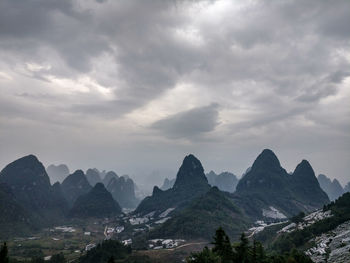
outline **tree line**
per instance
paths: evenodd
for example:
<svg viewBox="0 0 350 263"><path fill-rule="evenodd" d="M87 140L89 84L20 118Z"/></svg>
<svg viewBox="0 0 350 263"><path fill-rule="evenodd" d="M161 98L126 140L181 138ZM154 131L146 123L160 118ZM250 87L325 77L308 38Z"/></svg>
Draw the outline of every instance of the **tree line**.
<svg viewBox="0 0 350 263"><path fill-rule="evenodd" d="M187 263L312 263L311 259L303 253L295 249L283 254L268 254L265 250L261 243L255 240L251 244L245 234L243 232L239 242L232 244L229 238L221 227L216 230L213 243L212 242L213 248L205 247L201 252L193 253L187 258Z"/></svg>

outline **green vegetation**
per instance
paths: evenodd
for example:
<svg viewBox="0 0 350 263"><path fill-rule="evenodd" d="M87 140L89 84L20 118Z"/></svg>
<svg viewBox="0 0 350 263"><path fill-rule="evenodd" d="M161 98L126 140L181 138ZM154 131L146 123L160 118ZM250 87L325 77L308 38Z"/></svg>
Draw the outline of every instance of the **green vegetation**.
<svg viewBox="0 0 350 263"><path fill-rule="evenodd" d="M335 229L339 225L349 220L350 220L350 193L346 193L335 201L334 201L329 204L324 206L324 211L331 210L333 216L322 220L311 225L307 227L302 230L298 230L290 233L285 233L281 235L272 243L271 248L277 251L284 252L296 247L302 247L312 238L329 231Z"/></svg>
<svg viewBox="0 0 350 263"><path fill-rule="evenodd" d="M109 240L107 240L98 245L94 248L88 251L86 255L80 257L79 262L82 263L103 263L107 262L112 256L115 260L125 259L128 255L130 255L132 251L130 246L125 246L121 243L117 241Z"/></svg>
<svg viewBox="0 0 350 263"><path fill-rule="evenodd" d="M122 212L120 207L118 203L114 200L110 192L108 192L102 183L97 183L89 192L78 197L70 211L70 216L83 218L86 217L93 217L97 218L118 215Z"/></svg>
<svg viewBox="0 0 350 263"><path fill-rule="evenodd" d="M280 211L287 216L292 216L302 211L309 212L319 208L330 201L327 196L320 187L313 170L310 164L305 159L298 165L292 175L288 174L281 166L277 156L271 150L265 149L256 159L251 169L239 182L234 195L237 200L237 204L250 216L259 220L262 215L262 208L267 208L272 206Z"/></svg>
<svg viewBox="0 0 350 263"><path fill-rule="evenodd" d="M8 254L8 250L6 242L1 246L0 253L0 263L8 263L9 261Z"/></svg>
<svg viewBox="0 0 350 263"><path fill-rule="evenodd" d="M200 252L191 254L191 256L187 258L187 263L312 263L311 259L301 252L294 250L288 253L277 255L270 255L266 253L261 243L254 241L251 245L244 234L242 234L239 242L235 244L231 244L230 240L221 227L216 232L213 243L214 247L210 250L207 246Z"/></svg>
<svg viewBox="0 0 350 263"><path fill-rule="evenodd" d="M217 187L213 187L210 191L195 200L186 208L167 221L161 226L150 233L151 238L167 237L184 238L188 239L199 238L211 239L211 234L221 225L230 236L237 236L249 226L249 219L244 214L235 204L227 193L221 192Z"/></svg>
<svg viewBox="0 0 350 263"><path fill-rule="evenodd" d="M107 240L99 244L94 248L88 251L87 254L79 258L78 262L83 263L107 263L105 262L111 263L115 262L122 263L146 263L150 262L147 256L142 256L132 255L132 250L130 246L125 246L118 241L112 240Z"/></svg>

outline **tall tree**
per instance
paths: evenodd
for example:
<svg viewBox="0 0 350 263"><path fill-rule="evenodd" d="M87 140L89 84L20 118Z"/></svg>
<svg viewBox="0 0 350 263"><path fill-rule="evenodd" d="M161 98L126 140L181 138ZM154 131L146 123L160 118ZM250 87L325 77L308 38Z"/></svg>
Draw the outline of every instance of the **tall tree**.
<svg viewBox="0 0 350 263"><path fill-rule="evenodd" d="M5 241L2 247L1 245L0 256L0 263L8 263L9 261L8 254L8 250L6 242Z"/></svg>
<svg viewBox="0 0 350 263"><path fill-rule="evenodd" d="M229 237L226 234L222 228L220 226L220 228L216 230L216 233L214 237L214 241L213 243L214 245L213 252L220 256L222 259L222 263L228 263L233 262L234 254Z"/></svg>
<svg viewBox="0 0 350 263"><path fill-rule="evenodd" d="M249 261L249 241L244 233L242 233L240 238L240 242L238 246L236 247L237 255L237 262L244 263L248 263Z"/></svg>

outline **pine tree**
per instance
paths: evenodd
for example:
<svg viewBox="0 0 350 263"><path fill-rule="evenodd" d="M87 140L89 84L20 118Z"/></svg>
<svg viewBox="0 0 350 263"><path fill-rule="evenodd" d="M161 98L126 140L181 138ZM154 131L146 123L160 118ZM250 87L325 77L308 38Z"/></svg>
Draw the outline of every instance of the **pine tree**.
<svg viewBox="0 0 350 263"><path fill-rule="evenodd" d="M244 263L250 262L249 261L249 242L247 238L244 233L242 233L240 238L240 242L236 249L237 253L237 262Z"/></svg>
<svg viewBox="0 0 350 263"><path fill-rule="evenodd" d="M214 240L213 244L214 244L213 252L220 256L222 260L222 263L228 263L233 262L233 259L234 255L230 240L229 238L221 227L216 231L215 237L214 235Z"/></svg>
<svg viewBox="0 0 350 263"><path fill-rule="evenodd" d="M189 258L188 257L186 262L189 263L220 263L222 262L220 257L215 253L207 247L205 247L202 252L194 253L193 252Z"/></svg>
<svg viewBox="0 0 350 263"><path fill-rule="evenodd" d="M5 241L2 247L1 246L0 255L0 263L8 263L9 261L8 254L8 250L6 242Z"/></svg>
<svg viewBox="0 0 350 263"><path fill-rule="evenodd" d="M115 261L113 256L111 256L108 260L108 262L106 263L114 263Z"/></svg>

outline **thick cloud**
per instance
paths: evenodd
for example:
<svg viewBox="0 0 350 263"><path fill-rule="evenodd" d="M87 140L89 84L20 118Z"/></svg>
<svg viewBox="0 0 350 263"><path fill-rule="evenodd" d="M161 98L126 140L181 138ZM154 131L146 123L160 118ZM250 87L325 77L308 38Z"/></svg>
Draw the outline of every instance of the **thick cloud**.
<svg viewBox="0 0 350 263"><path fill-rule="evenodd" d="M159 120L152 124L151 128L161 131L165 134L171 138L182 138L180 137L190 138L201 134L213 131L218 124L218 104L213 104L211 105L197 108L175 114L164 119Z"/></svg>
<svg viewBox="0 0 350 263"><path fill-rule="evenodd" d="M35 152L45 162L66 162L75 168L101 167L134 174L142 180L141 175L152 174L152 170L176 171L179 160L190 151L196 153L208 169L227 170L239 173L245 170L262 148L271 147L281 154L282 163L291 171L301 158L309 159L317 171L345 181L350 167L350 140L349 136L350 110L348 106L350 99L350 55L349 51L350 37L350 1L301 1L297 0L275 1L231 1L227 0L209 1L93 1L37 0L21 1L5 0L0 2L0 151L2 165L24 154Z"/></svg>

